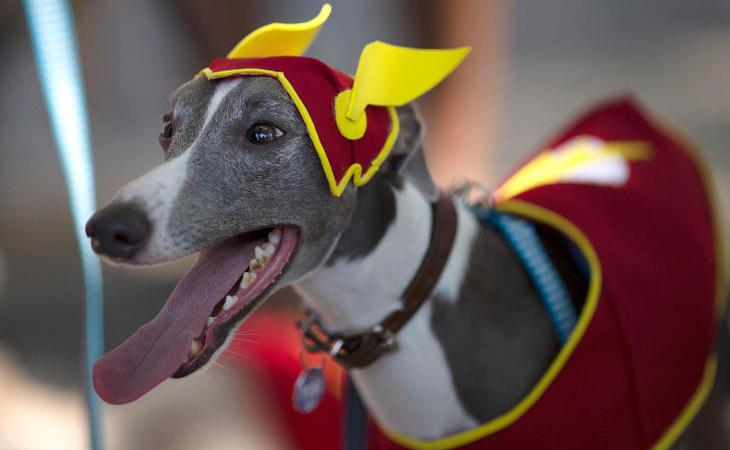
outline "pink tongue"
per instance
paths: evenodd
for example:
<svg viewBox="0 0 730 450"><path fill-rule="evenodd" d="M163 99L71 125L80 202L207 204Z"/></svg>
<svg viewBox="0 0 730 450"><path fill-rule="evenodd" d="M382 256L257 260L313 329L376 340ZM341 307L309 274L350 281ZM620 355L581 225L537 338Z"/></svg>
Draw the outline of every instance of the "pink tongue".
<svg viewBox="0 0 730 450"><path fill-rule="evenodd" d="M236 282L254 255L254 249L257 242L239 236L228 240L203 252L196 263L182 278L157 316L151 321L137 330L131 337L97 361L93 369L93 380L96 391L107 403L122 404L134 401L172 375L185 361L193 338L201 333L212 310Z"/></svg>

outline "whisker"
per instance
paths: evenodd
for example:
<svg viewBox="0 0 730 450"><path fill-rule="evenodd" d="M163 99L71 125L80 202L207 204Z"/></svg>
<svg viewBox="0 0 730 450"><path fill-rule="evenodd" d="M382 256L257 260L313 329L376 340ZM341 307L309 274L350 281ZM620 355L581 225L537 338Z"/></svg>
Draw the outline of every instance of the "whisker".
<svg viewBox="0 0 730 450"><path fill-rule="evenodd" d="M212 363L216 366L226 370L227 371L232 371L232 369L231 368L224 365L223 364L216 361Z"/></svg>
<svg viewBox="0 0 730 450"><path fill-rule="evenodd" d="M236 336L255 337L261 337L261 334L256 332L239 332L235 334L237 335Z"/></svg>
<svg viewBox="0 0 730 450"><path fill-rule="evenodd" d="M231 362L235 362L239 360L231 356L221 355L219 359L219 360L223 361L224 360ZM227 366L224 367L229 370L233 370L231 367Z"/></svg>
<svg viewBox="0 0 730 450"><path fill-rule="evenodd" d="M227 356L231 357L232 356L230 355L244 358L248 358L252 355L241 352L237 352L229 350L225 350L227 351L223 353L222 356Z"/></svg>
<svg viewBox="0 0 730 450"><path fill-rule="evenodd" d="M262 337L262 336L255 334L240 334L240 333L233 336L234 340L236 338L250 338L261 339Z"/></svg>
<svg viewBox="0 0 730 450"><path fill-rule="evenodd" d="M259 340L255 340L244 338L234 338L230 341L232 342L251 343L260 345L263 343Z"/></svg>
<svg viewBox="0 0 730 450"><path fill-rule="evenodd" d="M248 337L237 337L230 340L233 342L245 342L260 343L263 341L260 339L255 339Z"/></svg>
<svg viewBox="0 0 730 450"><path fill-rule="evenodd" d="M247 333L258 333L260 329L256 328L247 328L245 329L239 329L238 332L246 334Z"/></svg>

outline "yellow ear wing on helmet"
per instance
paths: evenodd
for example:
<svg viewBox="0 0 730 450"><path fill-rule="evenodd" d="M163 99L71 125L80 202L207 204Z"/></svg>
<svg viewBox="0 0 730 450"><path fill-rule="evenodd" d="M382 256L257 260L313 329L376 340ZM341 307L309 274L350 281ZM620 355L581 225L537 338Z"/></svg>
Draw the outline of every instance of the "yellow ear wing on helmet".
<svg viewBox="0 0 730 450"><path fill-rule="evenodd" d="M363 113L368 105L393 107L403 105L414 100L434 87L453 71L469 53L470 47L463 47L451 49L418 49L391 45L378 40L365 46L362 52L356 73L352 90L343 91L335 101L336 119L339 130L347 139L356 140L363 136L367 126L366 117Z"/></svg>
<svg viewBox="0 0 730 450"><path fill-rule="evenodd" d="M304 53L316 37L320 29L328 18L332 9L330 4L324 4L316 17L306 22L294 24L272 23L259 28L252 32L244 38L228 53L227 58L231 59L240 58L268 57L281 56L299 56Z"/></svg>
<svg viewBox="0 0 730 450"><path fill-rule="evenodd" d="M452 49L418 49L391 45L378 40L367 45L362 52L355 77L350 103L347 112L347 117L352 120L356 120L368 105L383 106L400 106L417 98L434 87L453 71L462 61L470 51L469 46Z"/></svg>

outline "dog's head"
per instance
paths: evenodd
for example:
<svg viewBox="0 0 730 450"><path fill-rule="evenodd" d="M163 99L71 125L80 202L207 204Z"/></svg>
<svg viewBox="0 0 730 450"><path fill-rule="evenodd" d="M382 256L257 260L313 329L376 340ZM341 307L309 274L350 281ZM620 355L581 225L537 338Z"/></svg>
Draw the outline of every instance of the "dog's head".
<svg viewBox="0 0 730 450"><path fill-rule="evenodd" d="M159 314L118 347L102 358L94 368L94 381L98 393L111 404L133 401L170 376L184 376L207 364L248 314L275 290L310 274L323 265L351 221L357 202L357 186L344 182L335 190L307 122L294 96L279 79L270 76L198 77L180 87L173 97L171 110L164 118L160 137L165 163L123 187L107 206L96 213L86 225L94 250L114 262L137 265L163 263L199 251L200 258L177 285ZM400 124L397 139L392 142L376 176L394 181L419 142L420 126L411 106L402 106L393 118L395 128Z"/></svg>

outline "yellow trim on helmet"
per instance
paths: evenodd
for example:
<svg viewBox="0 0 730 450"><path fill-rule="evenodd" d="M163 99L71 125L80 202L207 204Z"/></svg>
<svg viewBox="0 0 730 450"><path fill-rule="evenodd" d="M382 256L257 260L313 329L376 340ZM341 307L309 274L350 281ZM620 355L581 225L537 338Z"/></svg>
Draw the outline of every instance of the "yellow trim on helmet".
<svg viewBox="0 0 730 450"><path fill-rule="evenodd" d="M331 192L335 197L339 197L345 189L351 178L355 186L362 186L372 178L390 153L399 133L399 122L395 107L391 106L387 107L391 120L391 129L383 146L371 163L367 170L363 173L362 165L358 163L351 163L338 183L336 179L324 148L319 137L313 121L306 107L283 72L257 68L232 69L213 72L210 68L205 68L198 74L210 79L224 78L235 75L252 75L269 76L277 79L289 95L296 106L306 126L325 173Z"/></svg>
<svg viewBox="0 0 730 450"><path fill-rule="evenodd" d="M601 264L592 245L585 235L571 222L555 212L522 200L511 199L495 206L497 210L522 216L553 227L568 237L581 250L589 265L590 277L587 299L575 329L550 366L530 392L514 407L504 414L473 429L439 439L427 441L418 440L380 427L383 433L399 445L415 450L450 450L475 442L511 425L521 418L541 397L560 372L584 335L593 318L600 297L602 282ZM651 448L653 450L665 450L672 445L700 410L710 392L713 385L716 371L716 357L714 353L708 358L701 382L681 413Z"/></svg>

